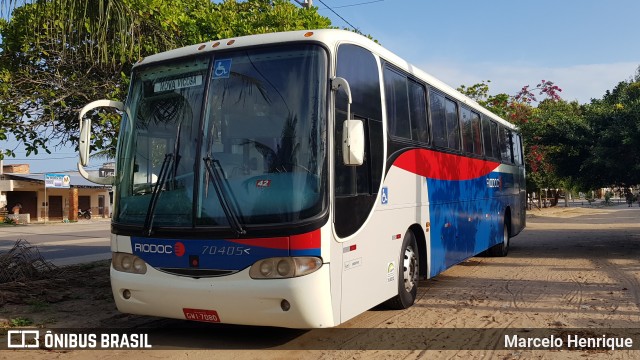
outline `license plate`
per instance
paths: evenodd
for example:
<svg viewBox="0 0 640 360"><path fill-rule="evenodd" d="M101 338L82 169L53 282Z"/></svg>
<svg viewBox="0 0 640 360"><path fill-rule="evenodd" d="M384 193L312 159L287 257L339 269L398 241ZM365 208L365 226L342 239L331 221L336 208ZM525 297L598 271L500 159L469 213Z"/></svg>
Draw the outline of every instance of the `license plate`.
<svg viewBox="0 0 640 360"><path fill-rule="evenodd" d="M197 309L183 308L183 312L187 320L197 321L204 322L219 323L220 319L217 312L214 310L207 310Z"/></svg>

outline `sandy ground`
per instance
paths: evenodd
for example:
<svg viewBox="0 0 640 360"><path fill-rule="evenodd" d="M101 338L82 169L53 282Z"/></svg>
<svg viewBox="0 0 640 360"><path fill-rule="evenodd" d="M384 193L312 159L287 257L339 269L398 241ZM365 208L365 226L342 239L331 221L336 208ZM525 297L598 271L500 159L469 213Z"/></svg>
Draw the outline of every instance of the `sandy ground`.
<svg viewBox="0 0 640 360"><path fill-rule="evenodd" d="M640 207L629 208L625 205L607 208L558 208L530 211L527 230L512 240L510 255L504 258L475 257L433 278L420 282L419 298L413 307L404 311L393 311L375 308L334 329L312 331L231 326L216 326L118 314L111 301L105 262L84 268L82 286L74 287L60 279L54 297L47 286L27 291L29 301L1 301L0 317L5 319L5 331L13 318L29 319L36 325L62 327L128 328L153 327L161 329L162 348L171 350L46 351L42 350L16 351L3 350L0 359L83 359L87 358L112 359L128 356L155 358L188 359L222 358L245 359L317 358L322 359L367 359L470 358L529 359L640 358L640 350L502 350L504 335L542 335L598 337L604 329L621 329L633 339L636 348L640 348ZM45 301L47 293L53 302Z"/></svg>

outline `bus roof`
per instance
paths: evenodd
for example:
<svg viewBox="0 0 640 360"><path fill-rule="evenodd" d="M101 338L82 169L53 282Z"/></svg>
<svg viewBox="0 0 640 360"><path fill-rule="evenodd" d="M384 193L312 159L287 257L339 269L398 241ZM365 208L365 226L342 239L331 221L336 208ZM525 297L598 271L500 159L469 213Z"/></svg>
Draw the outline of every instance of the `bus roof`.
<svg viewBox="0 0 640 360"><path fill-rule="evenodd" d="M188 46L148 56L134 65L134 67L176 58L186 57L198 54L271 44L314 41L322 43L331 49L336 49L339 44L350 43L364 47L387 62L425 82L454 99L490 117L494 120L512 129L517 127L496 115L480 105L475 101L459 92L450 86L431 75L409 63L405 60L366 37L350 31L334 29L322 29L320 30L304 30L251 35L212 41Z"/></svg>

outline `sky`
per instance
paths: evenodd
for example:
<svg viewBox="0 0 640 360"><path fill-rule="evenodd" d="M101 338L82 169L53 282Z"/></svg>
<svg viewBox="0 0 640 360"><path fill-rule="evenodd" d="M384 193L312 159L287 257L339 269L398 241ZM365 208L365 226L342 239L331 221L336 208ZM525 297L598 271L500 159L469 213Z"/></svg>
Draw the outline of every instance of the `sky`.
<svg viewBox="0 0 640 360"><path fill-rule="evenodd" d="M321 3L326 4L364 34L369 34L385 47L416 66L454 87L490 80L490 93L514 94L525 85L535 86L542 80L552 81L563 90L560 95L566 100L587 103L593 98L600 98L621 81L630 79L640 64L640 27L638 23L640 0L544 0L530 1L508 0L449 0L445 1L423 0L314 0L313 5L320 7L320 13L331 18L334 25L349 26ZM367 2L371 3L346 7L341 6Z"/></svg>
<svg viewBox="0 0 640 360"><path fill-rule="evenodd" d="M640 64L640 28L637 17L640 12L640 0L544 0L530 1L506 0L313 0L313 5L319 7L319 13L330 18L334 26L358 28L362 33L370 35L388 49L421 69L452 86L470 85L489 80L490 94L505 93L513 95L526 85L534 87L542 80L552 81L563 90L560 94L564 100L589 103L592 98L600 98L619 83L632 77ZM63 172L75 169L77 158L72 148L52 149L52 154L26 158L26 153L18 151L16 159L5 159L5 164L30 162L32 172ZM92 165L96 169L102 162L93 160Z"/></svg>

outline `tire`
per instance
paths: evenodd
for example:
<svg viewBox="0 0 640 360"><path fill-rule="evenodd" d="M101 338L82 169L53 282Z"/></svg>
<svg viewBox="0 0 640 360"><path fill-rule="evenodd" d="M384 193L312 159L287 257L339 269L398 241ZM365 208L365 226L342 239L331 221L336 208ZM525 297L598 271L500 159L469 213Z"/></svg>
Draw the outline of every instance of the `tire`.
<svg viewBox="0 0 640 360"><path fill-rule="evenodd" d="M87 211L84 215L85 219L91 219L91 214L88 212Z"/></svg>
<svg viewBox="0 0 640 360"><path fill-rule="evenodd" d="M508 255L509 247L509 234L508 227L506 222L504 222L503 229L503 234L502 241L488 249L487 255L493 257L504 257Z"/></svg>
<svg viewBox="0 0 640 360"><path fill-rule="evenodd" d="M399 310L409 308L414 304L417 294L419 275L419 256L417 244L415 237L410 230L405 235L398 265L397 281L398 283L398 294L384 303L389 308Z"/></svg>

